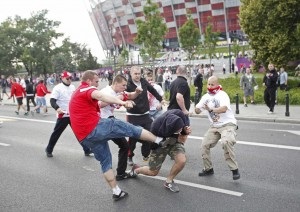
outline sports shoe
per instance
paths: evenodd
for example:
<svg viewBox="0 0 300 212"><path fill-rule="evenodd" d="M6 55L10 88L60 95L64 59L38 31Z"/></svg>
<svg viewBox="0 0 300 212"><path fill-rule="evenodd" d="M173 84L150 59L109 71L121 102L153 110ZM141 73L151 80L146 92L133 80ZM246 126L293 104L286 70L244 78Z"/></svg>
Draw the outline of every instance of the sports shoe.
<svg viewBox="0 0 300 212"><path fill-rule="evenodd" d="M234 170L232 170L233 176L233 180L236 180L240 179L240 174L238 169Z"/></svg>
<svg viewBox="0 0 300 212"><path fill-rule="evenodd" d="M206 170L204 169L200 172L199 172L198 176L202 177L203 176L207 176L215 174L214 173L214 172L213 168Z"/></svg>
<svg viewBox="0 0 300 212"><path fill-rule="evenodd" d="M19 115L19 112L17 111L15 111L16 115Z"/></svg>
<svg viewBox="0 0 300 212"><path fill-rule="evenodd" d="M274 111L270 110L269 109L268 114L273 114L273 112Z"/></svg>
<svg viewBox="0 0 300 212"><path fill-rule="evenodd" d="M112 198L113 198L114 201L117 201L126 197L127 195L128 197L128 193L124 191L121 191L119 195L113 194Z"/></svg>
<svg viewBox="0 0 300 212"><path fill-rule="evenodd" d="M177 183L176 185L174 181L173 181L170 183L165 182L164 185L164 186L170 190L170 191L175 192L179 192L180 191L178 185L177 187Z"/></svg>
<svg viewBox="0 0 300 212"><path fill-rule="evenodd" d="M244 104L244 107L248 107L247 104Z"/></svg>
<svg viewBox="0 0 300 212"><path fill-rule="evenodd" d="M250 103L254 105L255 105L257 104L253 101L253 102Z"/></svg>
<svg viewBox="0 0 300 212"><path fill-rule="evenodd" d="M116 175L116 180L119 181L126 179L130 178L128 177L130 176L126 173L125 173L121 175Z"/></svg>
<svg viewBox="0 0 300 212"><path fill-rule="evenodd" d="M29 114L28 110L27 112L24 113L25 116L28 116Z"/></svg>
<svg viewBox="0 0 300 212"><path fill-rule="evenodd" d="M129 166L133 166L134 165L133 161L131 157L128 157L127 163Z"/></svg>
<svg viewBox="0 0 300 212"><path fill-rule="evenodd" d="M134 171L138 168L140 167L136 164L133 164L133 165L130 171L128 173L127 171L128 178L136 178L138 174Z"/></svg>
<svg viewBox="0 0 300 212"><path fill-rule="evenodd" d="M53 157L53 154L47 151L47 149L44 151L46 152L46 156L49 157Z"/></svg>
<svg viewBox="0 0 300 212"><path fill-rule="evenodd" d="M90 150L88 151L87 151L83 154L86 156L92 156L90 155L94 153Z"/></svg>

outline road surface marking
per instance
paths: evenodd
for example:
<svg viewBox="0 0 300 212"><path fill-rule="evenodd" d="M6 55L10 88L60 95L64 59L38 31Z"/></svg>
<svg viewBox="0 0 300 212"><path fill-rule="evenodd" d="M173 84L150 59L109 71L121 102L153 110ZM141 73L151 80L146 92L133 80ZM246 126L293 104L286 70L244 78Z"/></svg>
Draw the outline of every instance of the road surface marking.
<svg viewBox="0 0 300 212"><path fill-rule="evenodd" d="M10 146L10 144L2 143L0 143L0 146Z"/></svg>
<svg viewBox="0 0 300 212"><path fill-rule="evenodd" d="M179 180L175 180L176 183L179 184L188 186L202 189L226 194L240 197L244 194L242 193L233 191L219 188L208 186L200 184L193 183ZM142 175L140 176L149 177L147 178L152 178L164 181L167 179L165 177L157 176L148 176L140 174Z"/></svg>
<svg viewBox="0 0 300 212"><path fill-rule="evenodd" d="M267 129L265 130L275 131L282 132L286 132L298 135L300 135L300 131L292 130L275 130L271 129Z"/></svg>
<svg viewBox="0 0 300 212"><path fill-rule="evenodd" d="M283 145L279 145L263 143L253 142L241 141L237 141L238 144L249 145L255 146L259 146L275 148L283 149L296 150L300 151L300 147L292 146ZM204 138L202 137L192 136L188 136L188 138L193 139L198 139L202 140Z"/></svg>
<svg viewBox="0 0 300 212"><path fill-rule="evenodd" d="M300 151L300 147L292 146L283 145L279 145L263 143L253 142L241 141L237 141L237 143L245 145L259 146L275 148L283 149L296 150ZM23 120L35 122L49 123L54 124L57 122L55 121L40 120L36 119L20 118L16 117L2 116L0 116L0 118L14 119L19 120ZM196 139L201 140L203 139L203 137L195 136L188 136L188 138L192 139ZM289 131L292 132L298 132L296 131Z"/></svg>
<svg viewBox="0 0 300 212"><path fill-rule="evenodd" d="M34 122L50 123L56 123L56 121L39 120L37 119L21 118L17 117L1 116L0 117L0 118L4 118L16 120L24 120Z"/></svg>

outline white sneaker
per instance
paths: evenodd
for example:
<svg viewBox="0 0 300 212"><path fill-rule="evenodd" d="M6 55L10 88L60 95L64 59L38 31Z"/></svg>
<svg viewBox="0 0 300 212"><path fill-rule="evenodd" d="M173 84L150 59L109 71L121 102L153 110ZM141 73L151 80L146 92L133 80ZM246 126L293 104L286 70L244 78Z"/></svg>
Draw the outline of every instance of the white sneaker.
<svg viewBox="0 0 300 212"><path fill-rule="evenodd" d="M274 112L270 110L269 109L268 114L273 114Z"/></svg>

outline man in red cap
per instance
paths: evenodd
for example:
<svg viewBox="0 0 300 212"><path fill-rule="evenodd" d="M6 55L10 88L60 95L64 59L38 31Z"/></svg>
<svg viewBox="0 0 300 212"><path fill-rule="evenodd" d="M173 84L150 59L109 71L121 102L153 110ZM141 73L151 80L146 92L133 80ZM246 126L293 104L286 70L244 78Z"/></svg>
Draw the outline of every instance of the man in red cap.
<svg viewBox="0 0 300 212"><path fill-rule="evenodd" d="M52 153L55 146L59 138L63 132L70 123L69 108L69 103L72 95L75 90L75 86L71 84L71 78L72 74L66 71L63 71L61 75L61 83L60 83L54 87L52 93L51 92L50 102L51 106L56 110L57 114L57 119L56 124L52 133L50 137L49 142L46 148L46 153L47 157L53 157ZM85 156L89 156L91 153L90 149L82 145L84 152Z"/></svg>

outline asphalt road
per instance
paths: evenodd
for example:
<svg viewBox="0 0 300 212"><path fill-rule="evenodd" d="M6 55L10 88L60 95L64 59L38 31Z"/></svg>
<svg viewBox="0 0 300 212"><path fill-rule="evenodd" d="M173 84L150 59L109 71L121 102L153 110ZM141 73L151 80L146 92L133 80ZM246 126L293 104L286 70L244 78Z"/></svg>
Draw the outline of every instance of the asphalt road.
<svg viewBox="0 0 300 212"><path fill-rule="evenodd" d="M166 160L159 175L155 178L151 177L140 176L136 179L120 181L119 186L129 193L129 197L118 202L113 202L111 198L111 191L105 182L100 171L98 162L92 157L85 157L70 128L66 129L55 148L53 158L47 158L44 151L55 123L54 111L50 109L48 116L37 115L33 117L16 116L14 113L15 107L9 106L1 106L0 113L0 121L4 122L0 132L0 211L6 212L11 211L126 211L134 212L139 211L231 211L284 211L293 212L300 211L300 168L299 164L300 156L300 125L292 125L288 124L239 121L238 142L236 146L237 159L240 167L241 179L237 181L232 181L232 175L224 161L221 146L217 145L212 152L215 174L209 177L202 178L198 177L198 173L202 168L199 151L202 136L208 127L208 121L203 118L190 118L193 132L186 144L186 150L188 161L184 170L177 176L176 181L180 189L180 193L173 193L163 187L164 178L167 174L172 164L170 159ZM111 142L111 150L113 154L113 167L116 168L118 150L115 144ZM140 152L140 145L137 146L135 162L143 165ZM120 113L118 117L123 119L125 115Z"/></svg>

